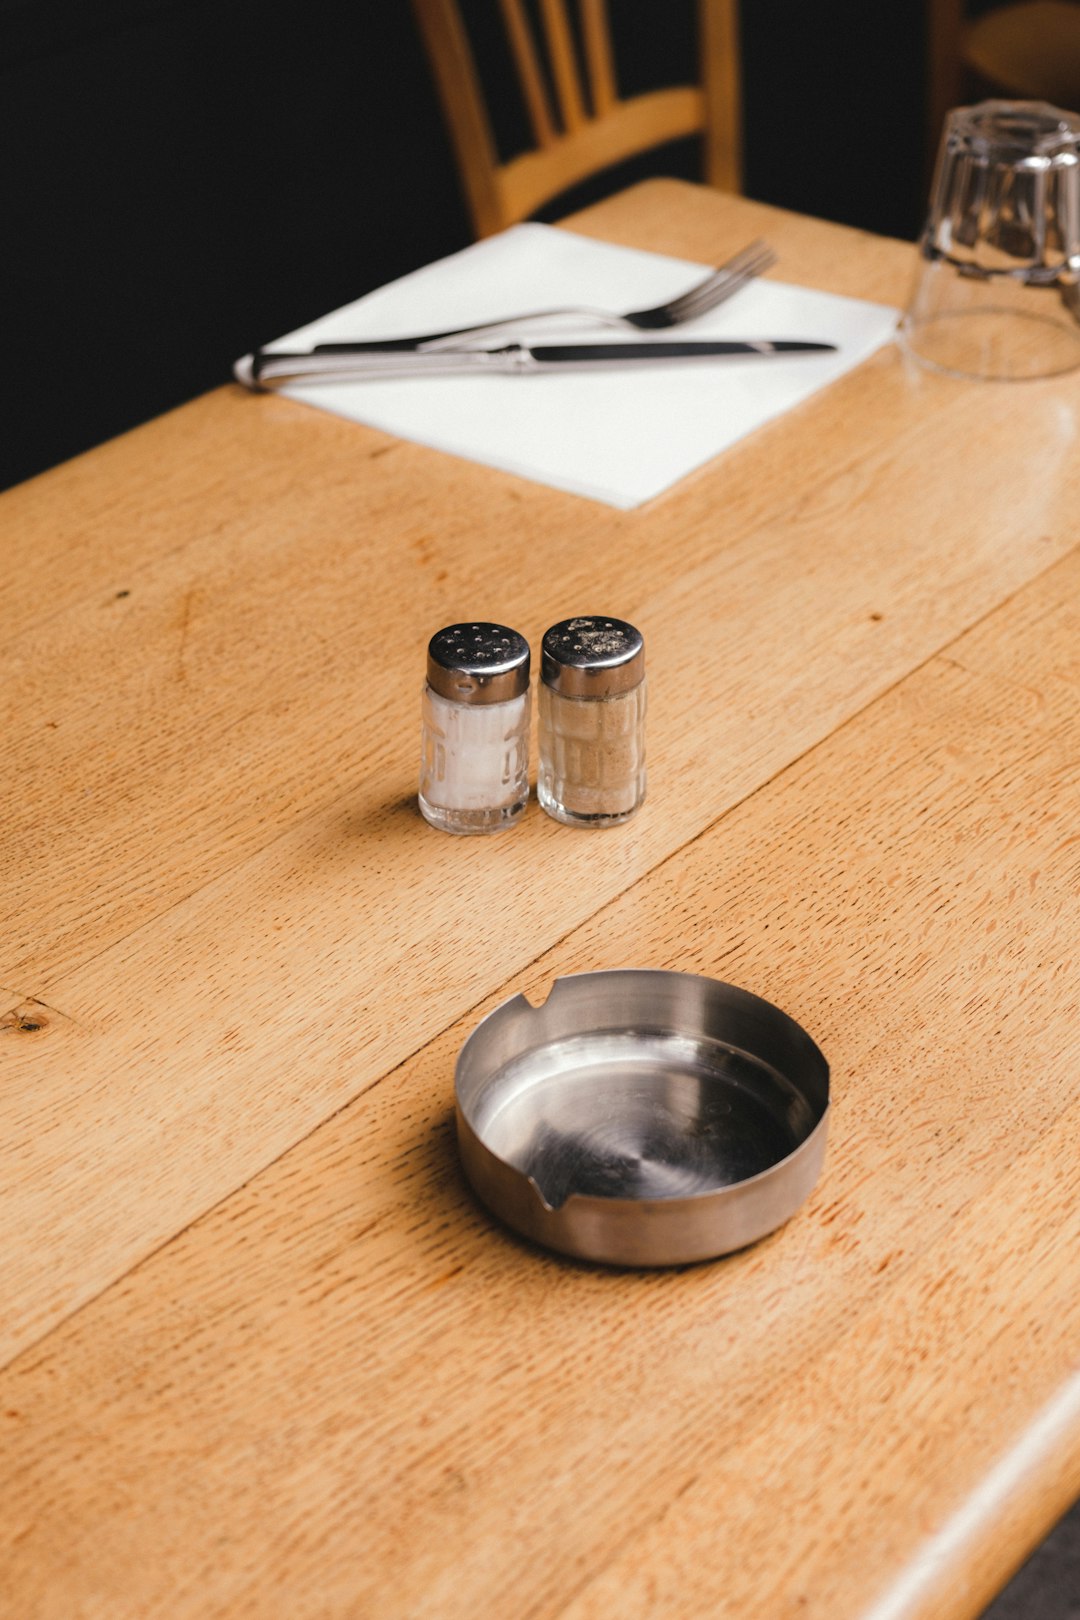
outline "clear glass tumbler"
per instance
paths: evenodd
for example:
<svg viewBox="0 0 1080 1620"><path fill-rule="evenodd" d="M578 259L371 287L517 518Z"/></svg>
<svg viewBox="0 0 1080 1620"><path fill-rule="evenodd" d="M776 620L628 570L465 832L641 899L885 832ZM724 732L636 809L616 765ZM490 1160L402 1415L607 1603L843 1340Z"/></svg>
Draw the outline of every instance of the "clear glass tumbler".
<svg viewBox="0 0 1080 1620"><path fill-rule="evenodd" d="M946 372L984 379L1011 380L1043 377L1069 371L1080 364L1080 117L1044 103L991 100L950 112L943 135L913 290L901 326L902 342L919 361Z"/></svg>

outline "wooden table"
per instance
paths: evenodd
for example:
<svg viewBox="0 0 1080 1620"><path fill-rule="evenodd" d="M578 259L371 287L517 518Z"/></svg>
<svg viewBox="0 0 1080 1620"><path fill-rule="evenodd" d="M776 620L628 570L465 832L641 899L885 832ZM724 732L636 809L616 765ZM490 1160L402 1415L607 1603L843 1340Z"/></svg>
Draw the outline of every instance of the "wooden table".
<svg viewBox="0 0 1080 1620"><path fill-rule="evenodd" d="M660 499L626 514L410 445L293 403L225 388L2 497L7 775L2 983L0 1593L15 1617L361 1616L938 1620L975 1615L1080 1489L1080 1182L1078 1072L1078 380L992 387L924 374L890 348ZM479 1016L518 988L536 999L559 973L628 964L713 973L778 1001L811 1031L833 1063L834 1107L826 1172L811 1202L775 1236L723 1262L650 1274L592 1269L531 1250L488 1219L460 1180L451 1130L453 1057ZM578 835L538 812L501 839L453 840L428 829L413 808L423 647L438 624L479 613L538 636L556 618L599 605L643 626L651 658L650 799L623 830ZM668 181L635 189L576 218L583 233L712 262L757 233L775 242L787 278L891 303L904 301L911 247Z"/></svg>

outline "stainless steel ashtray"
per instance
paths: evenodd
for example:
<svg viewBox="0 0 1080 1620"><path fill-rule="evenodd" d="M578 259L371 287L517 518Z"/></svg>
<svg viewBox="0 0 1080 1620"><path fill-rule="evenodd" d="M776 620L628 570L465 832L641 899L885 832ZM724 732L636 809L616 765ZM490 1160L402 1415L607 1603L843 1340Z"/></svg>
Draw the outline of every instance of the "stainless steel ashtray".
<svg viewBox="0 0 1080 1620"><path fill-rule="evenodd" d="M519 1232L550 1248L591 1260L635 1266L676 1264L718 1256L756 1241L789 1218L809 1194L819 1174L825 1151L829 1092L829 1066L811 1037L783 1011L747 991L703 976L654 970L616 970L559 978L543 1006L534 1008L520 993L489 1014L463 1044L455 1075L458 1140L465 1172L484 1204Z"/></svg>

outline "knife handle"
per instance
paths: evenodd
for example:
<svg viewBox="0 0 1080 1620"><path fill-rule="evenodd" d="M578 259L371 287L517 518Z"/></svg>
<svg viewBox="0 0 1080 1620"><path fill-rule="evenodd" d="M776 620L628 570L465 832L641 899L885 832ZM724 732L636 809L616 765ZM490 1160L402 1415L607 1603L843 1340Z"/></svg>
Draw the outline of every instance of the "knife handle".
<svg viewBox="0 0 1080 1620"><path fill-rule="evenodd" d="M293 384L332 383L336 381L512 371L520 369L522 351L516 345L497 350L419 352L412 350L363 352L261 351L244 357L233 366L236 380L252 391L270 391Z"/></svg>

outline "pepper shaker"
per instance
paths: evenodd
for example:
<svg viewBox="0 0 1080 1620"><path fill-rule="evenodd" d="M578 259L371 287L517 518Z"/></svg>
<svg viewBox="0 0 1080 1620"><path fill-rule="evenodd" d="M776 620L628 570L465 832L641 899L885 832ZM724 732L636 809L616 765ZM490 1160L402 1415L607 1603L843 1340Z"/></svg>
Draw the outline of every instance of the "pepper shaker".
<svg viewBox="0 0 1080 1620"><path fill-rule="evenodd" d="M544 634L539 702L539 759L538 800L545 811L560 822L577 826L607 827L626 821L643 802L646 788L644 733L646 690L643 636L631 624L613 617L593 616L562 620Z"/></svg>
<svg viewBox="0 0 1080 1620"><path fill-rule="evenodd" d="M430 825L455 834L488 834L514 824L525 811L529 791L528 778L530 649L523 636L503 625L483 622L450 625L436 633L429 642L426 679L422 700L422 750L419 808Z"/></svg>

